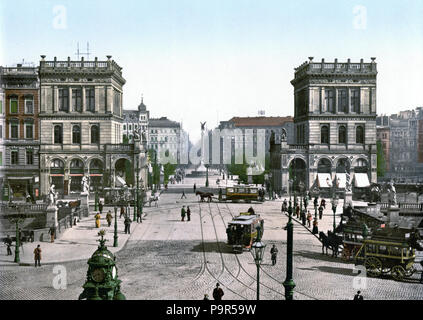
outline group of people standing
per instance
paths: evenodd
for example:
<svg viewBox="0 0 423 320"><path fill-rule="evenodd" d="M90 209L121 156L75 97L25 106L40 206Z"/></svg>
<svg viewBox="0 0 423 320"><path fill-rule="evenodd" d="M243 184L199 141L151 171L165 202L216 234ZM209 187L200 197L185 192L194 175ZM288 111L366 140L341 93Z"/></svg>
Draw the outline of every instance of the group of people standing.
<svg viewBox="0 0 423 320"><path fill-rule="evenodd" d="M185 216L187 216L187 222L190 221L191 221L191 211L189 206L188 205L186 211L185 209L185 205L184 205L181 210L181 221L185 221Z"/></svg>
<svg viewBox="0 0 423 320"><path fill-rule="evenodd" d="M301 220L303 225L309 227L307 228L311 228L311 224L313 223L312 232L313 234L317 234L319 233L318 228L318 224L317 215L313 220L313 217L309 210L307 210L307 215L305 209L302 209L298 203L294 204L295 208L294 209L294 216L296 216L296 218ZM325 209L326 203L325 199L322 199L318 208L318 200L317 196L314 200L314 206L317 210L319 213L319 219L321 220L323 216L323 210ZM288 212L288 204L286 199L283 200L281 211L284 212ZM306 198L304 201L307 202Z"/></svg>

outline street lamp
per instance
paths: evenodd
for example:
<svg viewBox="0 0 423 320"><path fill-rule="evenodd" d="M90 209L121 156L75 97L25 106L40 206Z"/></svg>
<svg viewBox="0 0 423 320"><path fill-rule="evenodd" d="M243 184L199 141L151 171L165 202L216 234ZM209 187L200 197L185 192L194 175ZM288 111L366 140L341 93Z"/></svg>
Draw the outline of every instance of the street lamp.
<svg viewBox="0 0 423 320"><path fill-rule="evenodd" d="M260 264L261 264L266 246L267 245L262 242L261 241L261 234L260 227L257 227L257 237L256 241L252 244L252 250L251 252L255 261L255 262L257 269L257 300L259 300L259 286L260 286L259 282L259 278Z"/></svg>
<svg viewBox="0 0 423 320"><path fill-rule="evenodd" d="M113 247L118 247L118 243L117 226L117 211L118 209L116 203L118 201L115 201L114 211L115 215L114 233L114 240Z"/></svg>
<svg viewBox="0 0 423 320"><path fill-rule="evenodd" d="M24 215L21 214L19 205L18 204L16 208L18 212L19 213L10 215L9 214L8 218L10 222L15 224L16 228L16 238L15 255L14 262L16 263L20 263L20 253L19 248L21 244L20 243L20 235L19 224L23 222L25 219Z"/></svg>
<svg viewBox="0 0 423 320"><path fill-rule="evenodd" d="M288 180L289 186L289 196L291 202L291 196L293 184L293 180L291 179Z"/></svg>
<svg viewBox="0 0 423 320"><path fill-rule="evenodd" d="M207 165L209 164L205 165L206 169L206 178L205 187L209 187L209 183L208 176L209 165Z"/></svg>
<svg viewBox="0 0 423 320"><path fill-rule="evenodd" d="M332 201L333 220L333 233L335 233L336 225L335 216L337 208L338 202L338 200L335 194L336 193L334 193Z"/></svg>
<svg viewBox="0 0 423 320"><path fill-rule="evenodd" d="M295 286L293 279L293 235L292 208L291 199L289 202L288 215L289 213L289 220L285 229L287 232L287 258L286 279L283 284L285 288L285 300L293 300L293 293Z"/></svg>

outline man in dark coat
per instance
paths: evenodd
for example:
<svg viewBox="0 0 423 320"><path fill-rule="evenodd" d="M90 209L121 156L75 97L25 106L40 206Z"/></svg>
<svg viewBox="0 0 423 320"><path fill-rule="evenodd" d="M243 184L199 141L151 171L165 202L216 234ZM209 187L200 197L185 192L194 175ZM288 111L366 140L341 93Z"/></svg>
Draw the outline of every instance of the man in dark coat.
<svg viewBox="0 0 423 320"><path fill-rule="evenodd" d="M251 207L250 207L247 212L251 215L254 215L255 213L254 209Z"/></svg>
<svg viewBox="0 0 423 320"><path fill-rule="evenodd" d="M184 189L181 197L182 200L183 198L187 199L186 194L185 196L185 192Z"/></svg>
<svg viewBox="0 0 423 320"><path fill-rule="evenodd" d="M183 206L181 210L181 221L184 221L186 212L185 210L185 206Z"/></svg>
<svg viewBox="0 0 423 320"><path fill-rule="evenodd" d="M271 255L272 265L275 265L276 263L277 256L278 250L273 243L273 246L270 251Z"/></svg>
<svg viewBox="0 0 423 320"><path fill-rule="evenodd" d="M103 209L103 203L100 201L102 200L100 200L98 205L100 214L101 216Z"/></svg>
<svg viewBox="0 0 423 320"><path fill-rule="evenodd" d="M106 220L108 224L108 227L112 226L111 225L112 219L113 219L111 211L109 210L106 216Z"/></svg>
<svg viewBox="0 0 423 320"><path fill-rule="evenodd" d="M323 214L323 206L322 205L318 208L319 214L319 218L321 221Z"/></svg>
<svg viewBox="0 0 423 320"><path fill-rule="evenodd" d="M302 223L305 227L306 223L306 215L305 210L302 210L301 213L301 217Z"/></svg>
<svg viewBox="0 0 423 320"><path fill-rule="evenodd" d="M121 218L124 214L125 216L125 210L124 206L121 206L120 213L120 217L118 218Z"/></svg>
<svg viewBox="0 0 423 320"><path fill-rule="evenodd" d="M130 228L132 220L127 216L126 216L124 221L125 229L125 234L130 234Z"/></svg>
<svg viewBox="0 0 423 320"><path fill-rule="evenodd" d="M12 255L11 247L12 243L12 240L8 234L7 237L4 242L6 244L7 248L7 255Z"/></svg>
<svg viewBox="0 0 423 320"><path fill-rule="evenodd" d="M213 296L214 300L222 300L222 298L224 294L223 290L219 287L219 282L218 284L217 282L216 287L213 291Z"/></svg>
<svg viewBox="0 0 423 320"><path fill-rule="evenodd" d="M187 210L187 221L190 221L191 213L191 211L188 205Z"/></svg>
<svg viewBox="0 0 423 320"><path fill-rule="evenodd" d="M55 226L53 226L49 229L49 233L51 237L51 243L54 243L55 236L56 230Z"/></svg>
<svg viewBox="0 0 423 320"><path fill-rule="evenodd" d="M314 206L315 208L318 207L318 197L315 197L313 204L314 202Z"/></svg>
<svg viewBox="0 0 423 320"><path fill-rule="evenodd" d="M196 184L194 182L193 190L195 194L196 192Z"/></svg>
<svg viewBox="0 0 423 320"><path fill-rule="evenodd" d="M353 300L364 300L363 296L361 295L361 291L357 291L357 294L355 295Z"/></svg>

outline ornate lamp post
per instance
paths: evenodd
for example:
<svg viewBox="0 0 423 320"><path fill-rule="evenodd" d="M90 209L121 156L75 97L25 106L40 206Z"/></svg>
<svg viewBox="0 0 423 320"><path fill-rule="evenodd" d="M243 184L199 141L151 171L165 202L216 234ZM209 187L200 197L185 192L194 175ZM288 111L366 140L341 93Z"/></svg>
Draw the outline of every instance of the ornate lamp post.
<svg viewBox="0 0 423 320"><path fill-rule="evenodd" d="M118 206L117 208L118 200L119 199L117 195L115 195L115 199L114 200L115 204L114 209L115 216L114 231L114 240L113 247L118 247L118 242L117 225L117 214Z"/></svg>
<svg viewBox="0 0 423 320"><path fill-rule="evenodd" d="M257 227L257 239L252 245L252 250L251 252L255 261L255 262L257 269L257 300L259 300L259 287L260 289L259 276L260 267L263 257L263 256L266 246L267 245L262 242L261 241L261 234L260 227Z"/></svg>
<svg viewBox="0 0 423 320"><path fill-rule="evenodd" d="M336 224L336 220L335 222L336 216L335 216L336 214L338 202L338 199L334 193L332 201L333 221L333 231L335 234Z"/></svg>
<svg viewBox="0 0 423 320"><path fill-rule="evenodd" d="M291 202L291 197L293 185L293 180L291 179L288 180L289 186L289 196Z"/></svg>
<svg viewBox="0 0 423 320"><path fill-rule="evenodd" d="M136 191L136 210L135 210L137 215L141 215L141 213L139 211L139 157L136 158L137 169L136 180L137 178Z"/></svg>
<svg viewBox="0 0 423 320"><path fill-rule="evenodd" d="M95 197L95 204L94 211L98 211L99 198L98 191L96 188Z"/></svg>
<svg viewBox="0 0 423 320"><path fill-rule="evenodd" d="M205 187L209 187L209 183L208 176L209 165L207 165L209 164L205 165L206 169L206 178Z"/></svg>
<svg viewBox="0 0 423 320"><path fill-rule="evenodd" d="M19 249L20 245L20 235L19 224L23 222L25 220L25 216L24 215L20 213L20 209L19 205L16 206L18 213L9 215L7 217L11 223L14 223L16 227L16 238L15 255L14 262L16 263L20 263L20 253Z"/></svg>
<svg viewBox="0 0 423 320"><path fill-rule="evenodd" d="M285 229L287 232L287 264L286 279L283 284L285 288L285 296L286 300L293 300L293 293L295 286L293 279L293 232L292 211L293 213L291 199L289 202L288 215L289 213L289 220Z"/></svg>

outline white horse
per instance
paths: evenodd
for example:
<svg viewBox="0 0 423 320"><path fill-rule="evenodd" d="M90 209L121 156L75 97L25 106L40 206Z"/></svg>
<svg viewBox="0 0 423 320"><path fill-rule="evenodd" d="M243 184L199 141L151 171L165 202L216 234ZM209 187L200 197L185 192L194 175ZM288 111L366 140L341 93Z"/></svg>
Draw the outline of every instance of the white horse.
<svg viewBox="0 0 423 320"><path fill-rule="evenodd" d="M160 198L160 195L156 193L156 194L153 195L149 197L148 201L149 203L150 208L151 206L151 202L155 202L155 207L158 207L158 202Z"/></svg>

